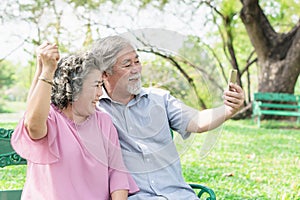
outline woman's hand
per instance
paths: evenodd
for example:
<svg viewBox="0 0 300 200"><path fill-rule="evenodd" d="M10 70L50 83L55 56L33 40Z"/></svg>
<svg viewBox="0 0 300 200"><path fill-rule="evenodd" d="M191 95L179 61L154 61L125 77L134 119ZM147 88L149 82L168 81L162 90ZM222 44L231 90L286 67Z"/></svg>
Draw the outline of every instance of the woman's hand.
<svg viewBox="0 0 300 200"><path fill-rule="evenodd" d="M51 44L48 42L44 42L43 44L38 47L36 51L37 55L38 66L42 68L42 72L45 73L55 74L54 73L57 67L57 61L58 61L60 57L58 49L58 46L55 44Z"/></svg>

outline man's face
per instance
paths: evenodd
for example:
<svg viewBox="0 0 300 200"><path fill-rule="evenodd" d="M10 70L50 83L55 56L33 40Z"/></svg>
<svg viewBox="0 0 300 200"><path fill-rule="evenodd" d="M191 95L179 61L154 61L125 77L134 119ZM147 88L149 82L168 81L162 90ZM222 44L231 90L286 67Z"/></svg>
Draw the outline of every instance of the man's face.
<svg viewBox="0 0 300 200"><path fill-rule="evenodd" d="M135 50L130 46L129 46L125 48L117 55L117 60L115 65L113 67L113 72L111 75L107 75L107 79L111 88L117 92L127 92L127 93L135 95L139 93L141 89L141 71L142 67L139 60L138 56Z"/></svg>

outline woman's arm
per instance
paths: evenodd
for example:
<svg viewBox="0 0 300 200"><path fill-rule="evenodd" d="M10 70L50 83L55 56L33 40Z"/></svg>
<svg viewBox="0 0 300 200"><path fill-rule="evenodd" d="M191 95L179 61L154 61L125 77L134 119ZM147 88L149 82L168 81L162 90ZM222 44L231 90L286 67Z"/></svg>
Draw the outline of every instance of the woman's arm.
<svg viewBox="0 0 300 200"><path fill-rule="evenodd" d="M128 190L117 190L113 192L112 192L111 196L112 200L127 200L128 198Z"/></svg>
<svg viewBox="0 0 300 200"><path fill-rule="evenodd" d="M42 61L40 56L41 52L48 44L49 43L45 42L43 44L38 47L37 46L36 53L36 60L37 64L36 65L36 69L33 80L32 81L31 87L30 87L27 98L27 103L31 97L34 90L36 86L38 79L38 78L40 75L42 71Z"/></svg>
<svg viewBox="0 0 300 200"><path fill-rule="evenodd" d="M46 123L50 108L50 102L52 87L51 83L57 66L57 62L59 58L58 45L54 44L45 43L39 47L39 55L41 63L38 63L38 67L37 71L40 69L40 73L36 72L35 79L34 81L27 99L27 108L24 123L29 135L33 139L39 139L45 137L47 133L47 127Z"/></svg>

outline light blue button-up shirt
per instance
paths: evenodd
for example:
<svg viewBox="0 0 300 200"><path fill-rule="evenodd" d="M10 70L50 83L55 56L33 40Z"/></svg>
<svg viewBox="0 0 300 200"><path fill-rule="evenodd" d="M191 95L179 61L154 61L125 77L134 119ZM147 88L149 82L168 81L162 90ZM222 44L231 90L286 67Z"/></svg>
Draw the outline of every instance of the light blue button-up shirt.
<svg viewBox="0 0 300 200"><path fill-rule="evenodd" d="M118 130L124 161L128 169L131 173L141 191L129 197L130 200L156 200L160 199L177 200L194 200L198 198L191 187L184 181L179 156L170 133L170 128L180 133L184 139L189 137L190 133L186 132L186 128L191 118L196 114L194 110L186 106L179 100L171 96L169 92L161 89L153 88L143 88L140 94L133 99L126 105L114 101L109 97L105 91L99 102L99 109L103 109L111 115L114 124Z"/></svg>

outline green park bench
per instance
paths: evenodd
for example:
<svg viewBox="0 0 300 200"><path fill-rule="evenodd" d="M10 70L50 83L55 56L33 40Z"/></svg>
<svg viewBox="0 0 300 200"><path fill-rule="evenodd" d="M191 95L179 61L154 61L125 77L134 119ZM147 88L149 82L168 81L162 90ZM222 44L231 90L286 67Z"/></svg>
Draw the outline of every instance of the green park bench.
<svg viewBox="0 0 300 200"><path fill-rule="evenodd" d="M299 123L300 121L300 95L296 95L284 93L267 93L257 92L259 93L254 93L254 98L252 104L252 118L255 119L256 117L258 127L260 127L260 124L261 116L266 115L272 115L293 117L297 117L297 123Z"/></svg>
<svg viewBox="0 0 300 200"><path fill-rule="evenodd" d="M18 165L26 165L26 160L22 158L15 152L11 146L10 141L10 139L13 133L13 129L8 129L0 128L0 167L3 168L7 166ZM216 200L216 197L214 191L208 187L203 185L197 184L192 184L191 182L190 186L197 192L198 196L200 199L211 200ZM22 190L0 190L0 200L19 200L21 196Z"/></svg>

